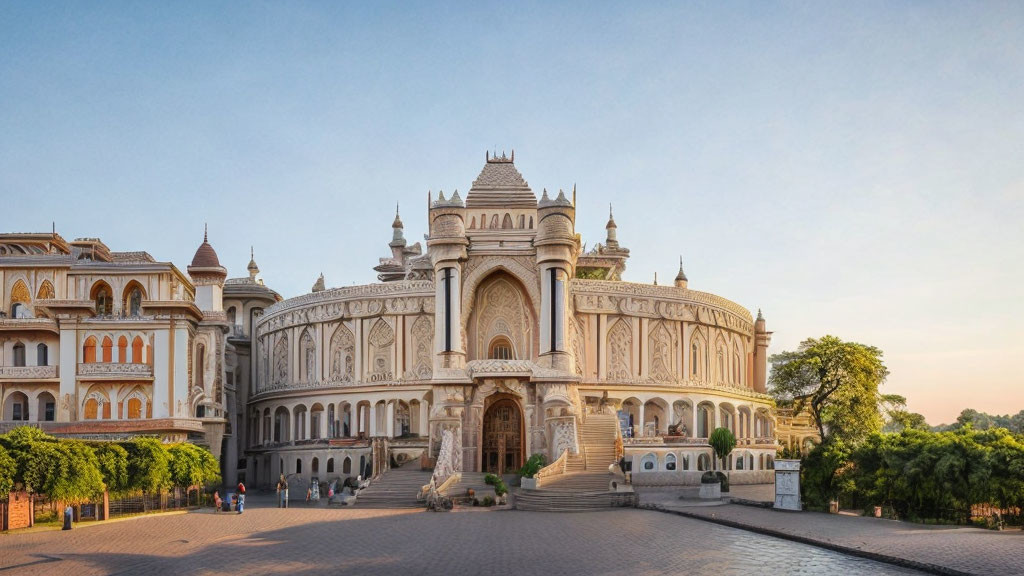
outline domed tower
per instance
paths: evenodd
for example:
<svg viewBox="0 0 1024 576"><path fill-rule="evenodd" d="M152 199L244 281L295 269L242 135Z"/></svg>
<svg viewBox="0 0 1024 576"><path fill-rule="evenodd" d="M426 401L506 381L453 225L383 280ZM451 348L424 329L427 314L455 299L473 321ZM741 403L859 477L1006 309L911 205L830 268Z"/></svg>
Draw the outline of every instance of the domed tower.
<svg viewBox="0 0 1024 576"><path fill-rule="evenodd" d="M187 271L196 289L196 306L203 311L223 312L223 300L222 291L227 274L227 270L220 265L218 255L208 240L208 231L204 225L204 238L202 243L198 248ZM255 267L255 263L251 261L250 266Z"/></svg>
<svg viewBox="0 0 1024 576"><path fill-rule="evenodd" d="M679 269L674 281L674 286L681 288L688 288L688 280L683 268L682 256L680 256L679 263Z"/></svg>
<svg viewBox="0 0 1024 576"><path fill-rule="evenodd" d="M561 191L555 199L550 199L545 189L538 205L538 223L535 243L537 260L541 281L540 364L552 368L567 371L571 369L568 323L569 280L574 276L575 259L579 249L574 227L575 219L575 207Z"/></svg>
<svg viewBox="0 0 1024 576"><path fill-rule="evenodd" d="M254 250L251 246L251 258L247 268L249 275L249 279L255 283L260 272L257 264L254 259Z"/></svg>
<svg viewBox="0 0 1024 576"><path fill-rule="evenodd" d="M435 374L438 368L461 368L465 366L465 351L463 345L461 310L462 262L466 260L469 241L466 236L465 221L465 205L457 190L447 200L442 190L437 199L429 204L430 233L426 243L434 271L435 293Z"/></svg>

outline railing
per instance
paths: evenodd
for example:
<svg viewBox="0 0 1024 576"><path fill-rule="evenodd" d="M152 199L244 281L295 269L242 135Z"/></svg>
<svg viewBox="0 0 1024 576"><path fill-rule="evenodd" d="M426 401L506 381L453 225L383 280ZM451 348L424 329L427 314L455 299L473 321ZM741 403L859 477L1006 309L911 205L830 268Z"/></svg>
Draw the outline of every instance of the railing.
<svg viewBox="0 0 1024 576"><path fill-rule="evenodd" d="M534 477L537 482L537 487L540 488L543 483L544 479L564 474L566 466L568 453L568 449L565 449L557 459L537 472Z"/></svg>
<svg viewBox="0 0 1024 576"><path fill-rule="evenodd" d="M5 366L0 367L0 378L38 379L51 378L58 378L58 366L53 366L27 366L23 367Z"/></svg>
<svg viewBox="0 0 1024 576"><path fill-rule="evenodd" d="M150 364L132 363L78 363L78 375L83 376L91 376L95 375L104 376L132 376L151 377L153 373L153 369Z"/></svg>

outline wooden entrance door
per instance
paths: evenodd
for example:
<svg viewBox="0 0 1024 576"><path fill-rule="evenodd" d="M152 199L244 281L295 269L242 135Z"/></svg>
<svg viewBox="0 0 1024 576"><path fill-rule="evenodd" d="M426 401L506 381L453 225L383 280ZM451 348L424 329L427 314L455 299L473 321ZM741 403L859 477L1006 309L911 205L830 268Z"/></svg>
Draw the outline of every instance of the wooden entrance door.
<svg viewBox="0 0 1024 576"><path fill-rule="evenodd" d="M512 399L501 399L494 403L485 413L483 425L483 470L490 473L501 474L514 472L522 466L522 450L523 446L522 429L523 424L521 412L517 404Z"/></svg>

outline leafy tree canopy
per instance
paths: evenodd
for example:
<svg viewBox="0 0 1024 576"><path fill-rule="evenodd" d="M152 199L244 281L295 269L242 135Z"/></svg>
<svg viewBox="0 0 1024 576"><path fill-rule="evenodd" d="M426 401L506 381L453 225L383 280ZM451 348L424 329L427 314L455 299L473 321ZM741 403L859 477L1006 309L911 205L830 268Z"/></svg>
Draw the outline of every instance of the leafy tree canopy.
<svg viewBox="0 0 1024 576"><path fill-rule="evenodd" d="M193 444L184 443L172 445L168 450L171 481L175 485L188 487L220 483L220 473L217 461L209 451Z"/></svg>
<svg viewBox="0 0 1024 576"><path fill-rule="evenodd" d="M137 438L122 444L128 455L128 484L135 490L155 492L171 487L171 480L168 453L159 440L152 438Z"/></svg>
<svg viewBox="0 0 1024 576"><path fill-rule="evenodd" d="M736 445L736 438L728 428L720 427L713 430L708 440L715 453L719 460L724 462L725 458L729 455Z"/></svg>
<svg viewBox="0 0 1024 576"><path fill-rule="evenodd" d="M0 445L0 499L6 498L9 493L14 486L15 460L10 457L4 445Z"/></svg>
<svg viewBox="0 0 1024 576"><path fill-rule="evenodd" d="M854 444L882 429L882 413L886 406L898 397L884 396L879 393L879 387L886 379L888 371L882 360L882 351L875 347L852 342L846 342L834 336L827 335L821 338L804 340L796 351L788 351L770 357L773 367L770 379L771 393L781 405L792 405L797 412L808 409L824 442L833 436L843 439L846 444Z"/></svg>

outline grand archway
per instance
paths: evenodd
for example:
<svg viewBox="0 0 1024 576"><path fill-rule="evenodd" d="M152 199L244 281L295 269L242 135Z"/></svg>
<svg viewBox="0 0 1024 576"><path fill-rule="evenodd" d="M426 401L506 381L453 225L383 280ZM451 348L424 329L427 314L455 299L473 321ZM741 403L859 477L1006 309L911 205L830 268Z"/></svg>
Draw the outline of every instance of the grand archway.
<svg viewBox="0 0 1024 576"><path fill-rule="evenodd" d="M499 474L511 473L521 468L523 462L524 440L524 425L522 413L517 402L509 397L497 400L486 409L483 422L482 468L484 472Z"/></svg>

